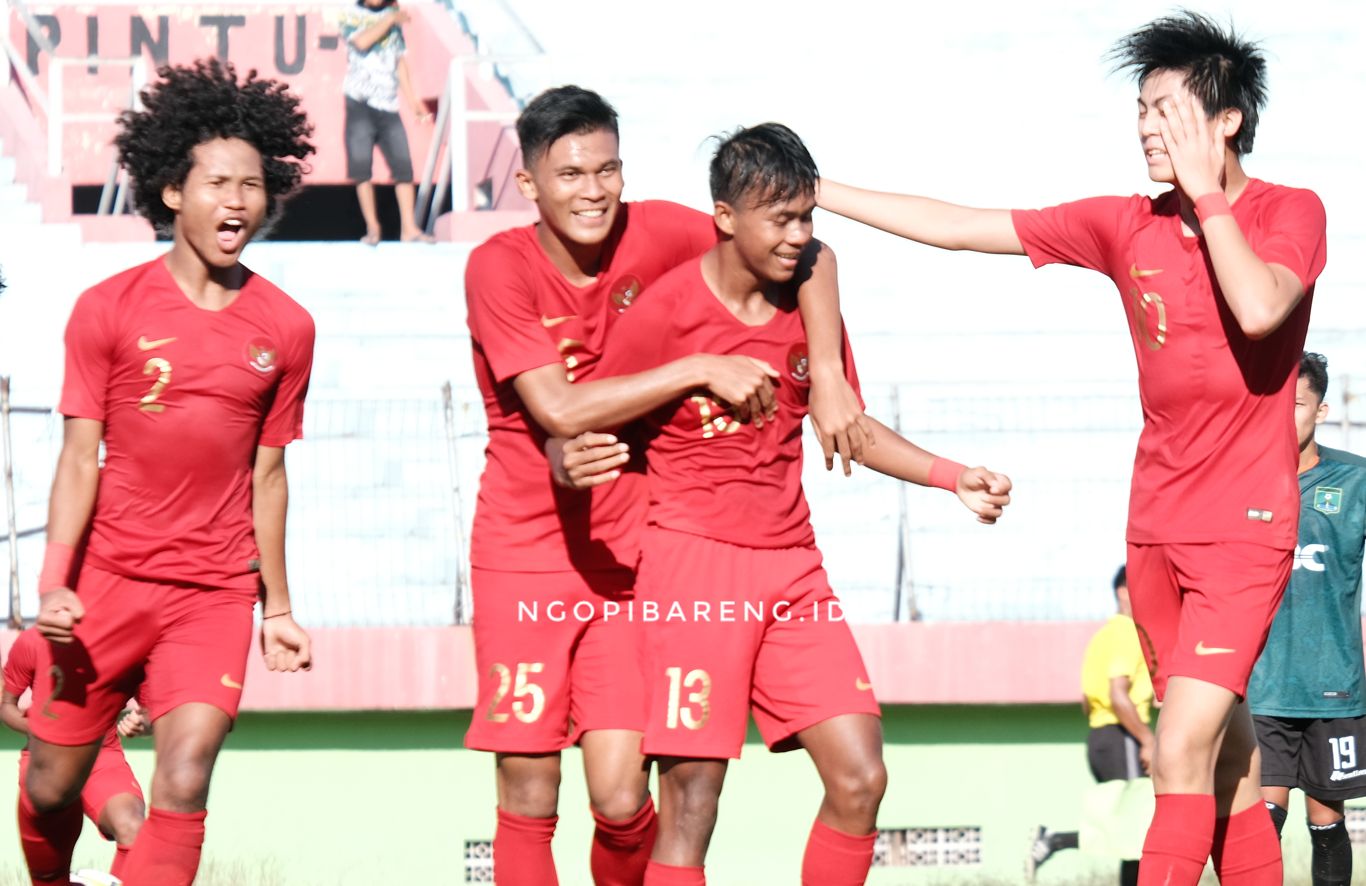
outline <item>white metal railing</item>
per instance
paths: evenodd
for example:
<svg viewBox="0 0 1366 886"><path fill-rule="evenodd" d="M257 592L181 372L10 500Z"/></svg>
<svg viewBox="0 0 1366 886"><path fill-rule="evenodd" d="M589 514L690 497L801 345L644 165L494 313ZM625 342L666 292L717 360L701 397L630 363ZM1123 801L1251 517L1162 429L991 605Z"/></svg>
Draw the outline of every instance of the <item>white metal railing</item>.
<svg viewBox="0 0 1366 886"><path fill-rule="evenodd" d="M450 0L442 3L457 18L466 34L475 42L476 52L451 58L439 103L433 139L429 148L417 194L416 210L428 233L433 231L440 199L450 188L451 212L463 212L494 207L499 194L481 191L485 180L471 181L468 127L470 123L491 122L506 124L492 147L495 153L505 137L516 138L510 127L520 112L520 101L517 109L504 111L473 110L468 107L465 82L471 66L478 66L478 77L500 79L512 100L517 101L500 66L532 61L542 56L545 51L522 21L504 0L493 0L494 11L505 23L510 25L526 47L526 51L489 53L478 50L479 40L463 12L457 10Z"/></svg>
<svg viewBox="0 0 1366 886"><path fill-rule="evenodd" d="M113 57L100 56L60 57L44 30L22 0L7 0L22 21L29 37L41 53L47 56L49 64L48 86L44 90L8 37L4 40L7 65L15 71L26 92L44 114L46 127L47 155L47 175L54 177L61 175L64 165L63 156L65 127L72 124L111 122L118 116L107 112L69 113L65 112L65 70L74 66L101 66L126 67L130 70L128 98L124 107L135 110L140 107L140 94L149 81L149 64L143 56ZM127 182L115 156L99 203L99 214L119 213L123 210Z"/></svg>

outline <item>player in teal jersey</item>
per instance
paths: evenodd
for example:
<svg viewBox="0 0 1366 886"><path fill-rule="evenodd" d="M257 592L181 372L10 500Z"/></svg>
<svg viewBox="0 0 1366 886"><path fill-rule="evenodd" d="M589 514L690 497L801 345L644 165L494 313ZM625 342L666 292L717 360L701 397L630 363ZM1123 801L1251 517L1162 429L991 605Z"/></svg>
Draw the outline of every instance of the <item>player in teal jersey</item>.
<svg viewBox="0 0 1366 886"><path fill-rule="evenodd" d="M1262 794L1279 833L1285 821L1290 788L1304 790L1312 847L1312 881L1315 886L1346 886L1351 880L1352 852L1344 817L1344 800L1366 796L1366 665L1363 661L1361 594L1363 553L1366 548L1366 458L1316 445L1314 429L1326 419L1327 362L1321 354L1305 353L1297 384L1295 418L1300 446L1299 481L1301 496L1300 522L1294 566L1286 593L1250 682L1247 694L1262 755Z"/></svg>

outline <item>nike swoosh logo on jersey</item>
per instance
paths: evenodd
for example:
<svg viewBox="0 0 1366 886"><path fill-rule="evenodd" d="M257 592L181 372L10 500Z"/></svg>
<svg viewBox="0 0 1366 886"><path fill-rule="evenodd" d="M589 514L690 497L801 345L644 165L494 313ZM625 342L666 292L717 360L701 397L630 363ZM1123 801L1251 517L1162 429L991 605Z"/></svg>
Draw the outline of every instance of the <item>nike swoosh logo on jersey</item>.
<svg viewBox="0 0 1366 886"><path fill-rule="evenodd" d="M1202 656L1220 654L1229 654L1238 651L1234 648L1208 647L1200 640L1195 647L1195 653Z"/></svg>
<svg viewBox="0 0 1366 886"><path fill-rule="evenodd" d="M1139 279L1154 276L1163 273L1163 269L1142 270L1138 269L1136 264L1132 264L1129 273L1130 279Z"/></svg>
<svg viewBox="0 0 1366 886"><path fill-rule="evenodd" d="M544 328L551 328L569 320L575 319L578 315L569 315L553 318L542 315L540 321Z"/></svg>
<svg viewBox="0 0 1366 886"><path fill-rule="evenodd" d="M144 335L138 339L137 346L139 350L146 351L160 347L176 341L177 337L171 337L149 341Z"/></svg>
<svg viewBox="0 0 1366 886"><path fill-rule="evenodd" d="M872 689L872 684L860 678L856 678L855 686L858 691L867 691Z"/></svg>
<svg viewBox="0 0 1366 886"><path fill-rule="evenodd" d="M243 690L243 684L232 679L229 674L225 673L222 676L220 681L222 685L228 688L239 690Z"/></svg>

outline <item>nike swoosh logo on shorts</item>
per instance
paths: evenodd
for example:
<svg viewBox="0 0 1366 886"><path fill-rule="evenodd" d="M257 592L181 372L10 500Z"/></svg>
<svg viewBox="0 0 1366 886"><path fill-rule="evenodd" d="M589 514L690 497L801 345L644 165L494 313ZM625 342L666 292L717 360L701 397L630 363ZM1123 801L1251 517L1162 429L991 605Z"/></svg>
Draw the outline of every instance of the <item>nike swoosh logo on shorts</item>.
<svg viewBox="0 0 1366 886"><path fill-rule="evenodd" d="M856 678L855 685L857 690L862 691L872 690L872 684L860 678Z"/></svg>
<svg viewBox="0 0 1366 886"><path fill-rule="evenodd" d="M232 679L229 674L225 673L222 676L220 681L223 686L233 689L239 690L243 690L243 684Z"/></svg>
<svg viewBox="0 0 1366 886"><path fill-rule="evenodd" d="M1204 645L1203 641L1199 641L1195 648L1195 653L1202 656L1220 654L1229 654L1238 651L1234 648L1208 647Z"/></svg>

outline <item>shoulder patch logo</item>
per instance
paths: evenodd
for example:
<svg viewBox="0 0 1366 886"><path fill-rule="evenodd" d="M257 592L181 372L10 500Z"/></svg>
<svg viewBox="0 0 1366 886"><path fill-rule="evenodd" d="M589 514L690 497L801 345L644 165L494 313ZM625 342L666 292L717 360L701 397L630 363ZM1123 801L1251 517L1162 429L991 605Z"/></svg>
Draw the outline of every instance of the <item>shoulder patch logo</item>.
<svg viewBox="0 0 1366 886"><path fill-rule="evenodd" d="M1330 515L1339 513L1342 507L1343 489L1335 487L1319 486L1314 489L1313 505L1314 509L1326 514Z"/></svg>
<svg viewBox="0 0 1366 886"><path fill-rule="evenodd" d="M275 367L278 354L277 350L273 343L267 339L261 338L256 338L249 341L246 347L245 354L248 364L257 371L264 374L272 371Z"/></svg>
<svg viewBox="0 0 1366 886"><path fill-rule="evenodd" d="M623 313L632 305L643 289L641 282L634 275L628 275L617 280L612 286L610 298L614 309L619 313Z"/></svg>
<svg viewBox="0 0 1366 886"><path fill-rule="evenodd" d="M809 363L807 346L804 342L792 345L788 353L786 362L788 371L793 380L803 383L809 380Z"/></svg>

